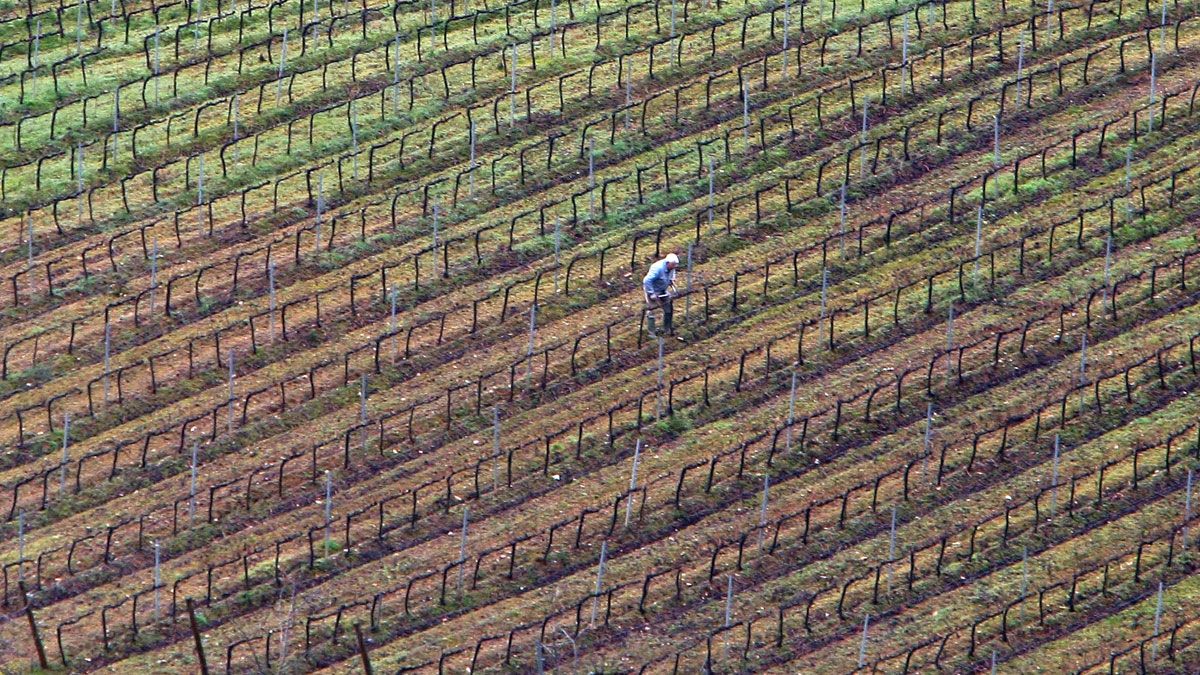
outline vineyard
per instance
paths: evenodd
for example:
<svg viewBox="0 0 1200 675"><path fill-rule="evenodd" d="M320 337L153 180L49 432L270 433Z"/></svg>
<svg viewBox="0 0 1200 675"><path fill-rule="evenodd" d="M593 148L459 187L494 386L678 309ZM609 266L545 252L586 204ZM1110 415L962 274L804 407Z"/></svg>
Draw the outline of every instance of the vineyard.
<svg viewBox="0 0 1200 675"><path fill-rule="evenodd" d="M1200 672L1200 401L1200 124L1200 3L1195 0L842 0L245 0L8 0L0 14L0 672L492 672L633 673ZM677 253L673 336L641 291L647 268Z"/></svg>

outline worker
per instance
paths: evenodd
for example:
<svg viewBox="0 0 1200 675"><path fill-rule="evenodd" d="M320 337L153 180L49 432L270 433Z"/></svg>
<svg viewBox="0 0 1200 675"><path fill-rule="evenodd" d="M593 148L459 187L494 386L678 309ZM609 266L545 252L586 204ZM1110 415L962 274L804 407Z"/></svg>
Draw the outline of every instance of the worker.
<svg viewBox="0 0 1200 675"><path fill-rule="evenodd" d="M675 271L679 263L678 255L671 253L664 258L653 263L643 280L643 288L648 310L658 307L662 308L662 317L663 329L669 334L673 335L673 298L676 293L675 280Z"/></svg>

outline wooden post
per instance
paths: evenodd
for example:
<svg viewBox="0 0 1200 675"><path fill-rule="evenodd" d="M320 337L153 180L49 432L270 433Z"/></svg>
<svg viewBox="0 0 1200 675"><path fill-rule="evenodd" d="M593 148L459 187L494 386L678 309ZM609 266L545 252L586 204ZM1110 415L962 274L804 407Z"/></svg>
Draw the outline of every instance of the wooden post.
<svg viewBox="0 0 1200 675"><path fill-rule="evenodd" d="M44 670L48 670L49 666L44 648L33 612L32 607L26 587L23 581L19 581L19 588L25 605L24 610L29 623L30 629L37 653L40 667Z"/></svg>
<svg viewBox="0 0 1200 675"><path fill-rule="evenodd" d="M195 615L193 599L189 596L186 600L186 606L189 617L189 621L194 640L195 649L198 657L201 675L209 675L209 672L206 659L201 635Z"/></svg>
<svg viewBox="0 0 1200 675"><path fill-rule="evenodd" d="M361 629L361 625L357 621L354 625L358 646L365 674L368 675L373 675L373 671L369 656Z"/></svg>

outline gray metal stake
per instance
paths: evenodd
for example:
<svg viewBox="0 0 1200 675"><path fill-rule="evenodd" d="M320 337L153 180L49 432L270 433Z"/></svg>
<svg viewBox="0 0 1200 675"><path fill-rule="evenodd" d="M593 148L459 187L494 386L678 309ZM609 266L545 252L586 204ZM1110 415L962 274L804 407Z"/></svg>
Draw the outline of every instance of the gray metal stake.
<svg viewBox="0 0 1200 675"><path fill-rule="evenodd" d="M795 420L795 406L797 387L798 373L794 370L792 371L787 420L787 426L785 440L785 453L790 454L791 450L793 433L793 427Z"/></svg>
<svg viewBox="0 0 1200 675"><path fill-rule="evenodd" d="M160 618L160 589L162 585L161 572L161 551L159 541L154 541L154 570L153 574L154 588L154 617L156 621Z"/></svg>
<svg viewBox="0 0 1200 675"><path fill-rule="evenodd" d="M510 127L515 127L516 103L517 77L517 49L514 43L511 49L511 77L510 100Z"/></svg>
<svg viewBox="0 0 1200 675"><path fill-rule="evenodd" d="M397 310L397 290L394 282L390 290L390 326L392 349L392 360L393 366L398 358L398 333Z"/></svg>
<svg viewBox="0 0 1200 675"><path fill-rule="evenodd" d="M358 181L358 133L357 116L353 98L351 98L348 103L350 115L350 123L352 143L352 174L353 180Z"/></svg>
<svg viewBox="0 0 1200 675"><path fill-rule="evenodd" d="M1023 546L1022 569L1022 579L1020 595L1021 598L1026 597L1028 593L1029 581L1028 558L1028 546Z"/></svg>
<svg viewBox="0 0 1200 675"><path fill-rule="evenodd" d="M1022 92L1024 59L1025 49L1026 34L1024 31L1021 33L1018 50L1018 62L1014 106L1022 106Z"/></svg>
<svg viewBox="0 0 1200 675"><path fill-rule="evenodd" d="M890 595L894 578L894 563L896 559L896 534L897 512L897 507L893 505L891 511L891 520L889 538L889 559L888 592Z"/></svg>
<svg viewBox="0 0 1200 675"><path fill-rule="evenodd" d="M550 44L551 52L554 52L556 45L557 15L556 0L551 0L550 29Z"/></svg>
<svg viewBox="0 0 1200 675"><path fill-rule="evenodd" d="M663 352L664 350L664 338L661 331L656 337L657 343L657 381L656 392L655 415L656 422L661 420L662 414L662 403L664 364Z"/></svg>
<svg viewBox="0 0 1200 675"><path fill-rule="evenodd" d="M400 48L401 44L400 33L396 34L394 42L393 78L392 83L392 110L393 116L399 116L400 85ZM473 130L473 121L472 123L472 132Z"/></svg>
<svg viewBox="0 0 1200 675"><path fill-rule="evenodd" d="M235 391L235 351L230 347L228 354L228 432L232 433L234 426L234 413L235 407L234 403Z"/></svg>
<svg viewBox="0 0 1200 675"><path fill-rule="evenodd" d="M269 299L269 326L270 342L274 344L276 337L276 319L275 314L277 305L276 300L275 275L275 264L272 260L268 265Z"/></svg>
<svg viewBox="0 0 1200 675"><path fill-rule="evenodd" d="M559 284L561 268L561 218L556 215L554 230L554 262L555 266L554 283L554 293L559 294Z"/></svg>
<svg viewBox="0 0 1200 675"><path fill-rule="evenodd" d="M158 286L158 268L159 248L157 236L153 241L151 260L150 259L151 273L149 295L149 308L151 316L155 315L156 294Z"/></svg>
<svg viewBox="0 0 1200 675"><path fill-rule="evenodd" d="M317 215L314 230L315 253L319 254L321 247L321 231L322 227L324 210L323 175L319 175L318 181Z"/></svg>
<svg viewBox="0 0 1200 675"><path fill-rule="evenodd" d="M840 251L842 258L846 259L846 218L847 214L846 199L847 188L845 180L843 181L840 188L839 221Z"/></svg>
<svg viewBox="0 0 1200 675"><path fill-rule="evenodd" d="M25 547L25 518L23 510L18 511L18 582L24 582L24 573L23 566L25 559L24 551Z"/></svg>
<svg viewBox="0 0 1200 675"><path fill-rule="evenodd" d="M477 166L476 153L476 140L475 121L471 120L469 130L470 154L469 177L469 198L474 201L475 195L475 171Z"/></svg>
<svg viewBox="0 0 1200 675"><path fill-rule="evenodd" d="M77 220L82 227L84 220L84 198L85 180L84 176L85 172L84 147L81 142L77 146L77 186L78 190L77 203Z"/></svg>
<svg viewBox="0 0 1200 675"><path fill-rule="evenodd" d="M687 248L687 259L685 297L685 324L690 318L690 311L693 273L693 254L694 242L689 242Z"/></svg>
<svg viewBox="0 0 1200 675"><path fill-rule="evenodd" d="M1157 53L1151 53L1151 70L1150 89L1148 115L1148 131L1152 132L1154 129L1154 108L1156 101L1157 65Z"/></svg>
<svg viewBox="0 0 1200 675"><path fill-rule="evenodd" d="M866 659L868 640L869 620L871 615L867 614L864 618L863 628L862 633L858 658L858 668L864 667L866 663Z"/></svg>
<svg viewBox="0 0 1200 675"><path fill-rule="evenodd" d="M460 596L463 591L468 531L469 515L469 506L465 506L463 514L462 525L460 540L460 554L457 562L459 563L458 570L458 592Z"/></svg>
<svg viewBox="0 0 1200 675"><path fill-rule="evenodd" d="M589 135L588 140L588 174L589 196L589 211L588 216L589 220L595 219L595 210L594 206L595 198L595 161L594 142L593 138Z"/></svg>
<svg viewBox="0 0 1200 675"><path fill-rule="evenodd" d="M501 431L499 413L499 406L495 405L493 409L493 470L492 475L494 492L498 490L498 482L500 466L500 458L501 454L500 437Z"/></svg>
<svg viewBox="0 0 1200 675"><path fill-rule="evenodd" d="M111 355L111 324L106 320L104 327L104 350L103 357L104 379L104 402L106 406L109 402L110 396L110 375L111 369L110 365Z"/></svg>
<svg viewBox="0 0 1200 675"><path fill-rule="evenodd" d="M120 89L119 86L113 90L114 105L112 127L112 143L111 147L112 155L112 160L115 168L118 157L118 135L120 128Z"/></svg>
<svg viewBox="0 0 1200 675"><path fill-rule="evenodd" d="M325 526L325 534L323 542L323 554L328 551L328 543L330 540L330 530L332 518L332 480L330 470L325 470L325 502L324 506Z"/></svg>
<svg viewBox="0 0 1200 675"><path fill-rule="evenodd" d="M525 382L526 389L530 388L533 365L532 358L535 344L536 332L537 305L533 304L530 308L529 336L526 359L527 359L527 368Z"/></svg>
<svg viewBox="0 0 1200 675"><path fill-rule="evenodd" d="M32 56L30 60L31 68L31 79L30 96L34 95L36 91L37 79L37 72L41 65L40 58L40 41L42 29L41 26L41 17L39 16L36 22L36 33L34 38Z"/></svg>
<svg viewBox="0 0 1200 675"><path fill-rule="evenodd" d="M632 102L632 78L628 76L625 79L625 128L627 131L631 128L630 113Z"/></svg>
<svg viewBox="0 0 1200 675"><path fill-rule="evenodd" d="M206 215L204 207L204 172L204 153L198 154L198 186L197 195L198 221L202 229L206 219Z"/></svg>
<svg viewBox="0 0 1200 675"><path fill-rule="evenodd" d="M860 136L860 182L865 180L867 163L867 152L868 122L869 98L864 95L862 109L862 122Z"/></svg>
<svg viewBox="0 0 1200 675"><path fill-rule="evenodd" d="M933 402L927 403L927 413L924 437L923 442L923 461L922 474L928 478L931 478L929 471L929 460L932 453L932 440L933 406Z"/></svg>
<svg viewBox="0 0 1200 675"><path fill-rule="evenodd" d="M1158 586L1153 636L1156 638L1160 635L1163 609L1164 582L1160 580ZM1151 663L1157 659L1157 643L1152 645L1151 656Z"/></svg>
<svg viewBox="0 0 1200 675"><path fill-rule="evenodd" d="M1052 485L1053 489L1052 493L1051 512L1052 515L1056 514L1058 503L1059 470L1060 450L1060 435L1056 433L1055 437L1052 466Z"/></svg>
<svg viewBox="0 0 1200 675"><path fill-rule="evenodd" d="M828 269L823 267L822 272L822 282L820 298L820 312L818 326L818 336L821 340L821 342L825 342L824 338L827 297L828 283Z"/></svg>
<svg viewBox="0 0 1200 675"><path fill-rule="evenodd" d="M954 346L954 302L951 300L948 310L946 348L947 354L947 369L948 377L952 377L954 373L954 359L950 353Z"/></svg>
<svg viewBox="0 0 1200 675"><path fill-rule="evenodd" d="M607 539L602 542L600 557L597 572L597 578L592 606L589 627L594 627L595 623L599 600L599 596L603 587L603 579L607 555Z"/></svg>
<svg viewBox="0 0 1200 675"><path fill-rule="evenodd" d="M433 216L433 243L435 256L436 258L436 249L439 245L439 223L440 209L439 205L435 203L432 208Z"/></svg>
<svg viewBox="0 0 1200 675"><path fill-rule="evenodd" d="M974 267L974 279L976 284L978 284L980 265L981 248L983 216L982 203L977 207L977 217L975 239L975 247L974 254L975 258Z"/></svg>
<svg viewBox="0 0 1200 675"><path fill-rule="evenodd" d="M1186 551L1188 538L1188 523L1191 519L1193 471L1190 467L1188 470L1185 497L1184 526L1182 530L1181 547Z"/></svg>
<svg viewBox="0 0 1200 675"><path fill-rule="evenodd" d="M789 42L790 20L790 0L784 0L783 34L782 39L782 69L781 73L782 79L786 80L788 76L788 58Z"/></svg>
<svg viewBox="0 0 1200 675"><path fill-rule="evenodd" d="M65 491L66 482L70 457L69 449L70 427L70 413L64 413L64 426L62 446L62 456L60 466L60 488L59 492L61 496Z"/></svg>
<svg viewBox="0 0 1200 675"><path fill-rule="evenodd" d="M994 162L994 167L999 167L1001 163L1000 128L1000 119L998 114L993 116L993 140Z"/></svg>
<svg viewBox="0 0 1200 675"><path fill-rule="evenodd" d="M710 155L708 159L708 205L707 209L708 229L712 233L714 216L714 170L713 161Z"/></svg>
<svg viewBox="0 0 1200 675"><path fill-rule="evenodd" d="M155 75L154 86L155 105L159 103L160 96L159 77L161 74L161 66L160 31L160 27L156 24L154 34L154 51L153 74Z"/></svg>
<svg viewBox="0 0 1200 675"><path fill-rule="evenodd" d="M732 574L727 574L727 588L725 609L724 622L724 627L727 628L732 624L732 610L734 590L734 580Z"/></svg>
<svg viewBox="0 0 1200 675"><path fill-rule="evenodd" d="M1132 201L1133 197L1131 187L1131 174L1132 144L1126 147L1125 170L1125 179L1124 184L1126 196L1125 200L1126 220L1131 222L1133 218L1133 206Z"/></svg>
<svg viewBox="0 0 1200 675"><path fill-rule="evenodd" d="M275 95L275 104L278 105L281 97L284 72L286 68L288 33L288 29L286 26L282 35L281 48L281 56L277 76L277 83Z"/></svg>
<svg viewBox="0 0 1200 675"><path fill-rule="evenodd" d="M758 542L758 548L761 553L763 545L769 500L770 474L764 474L764 478L760 510Z"/></svg>
<svg viewBox="0 0 1200 675"><path fill-rule="evenodd" d="M749 102L748 85L743 81L742 93L743 95L743 124L744 140L746 143L746 151L749 152L750 148L750 140L749 135L750 131Z"/></svg>
<svg viewBox="0 0 1200 675"><path fill-rule="evenodd" d="M366 373L360 374L360 416L361 436L361 445L364 452L366 451L367 443L367 429L366 425L368 421L367 403L368 395L368 378Z"/></svg>
<svg viewBox="0 0 1200 675"><path fill-rule="evenodd" d="M633 491L636 487L637 483L637 474L642 446L642 439L638 439L635 446L635 453L632 464L629 490L630 492L626 502L626 509L624 526L627 530L630 524L632 510L632 506L634 498Z"/></svg>
<svg viewBox="0 0 1200 675"><path fill-rule="evenodd" d="M190 471L189 502L188 510L189 520L189 526L193 526L195 518L198 468L198 456L199 442L195 440L192 447Z"/></svg>

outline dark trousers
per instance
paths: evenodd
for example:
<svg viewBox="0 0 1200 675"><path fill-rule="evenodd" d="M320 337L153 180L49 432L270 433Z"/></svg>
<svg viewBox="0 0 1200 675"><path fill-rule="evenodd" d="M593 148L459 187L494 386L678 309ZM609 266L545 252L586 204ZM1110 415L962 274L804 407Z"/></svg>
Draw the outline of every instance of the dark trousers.
<svg viewBox="0 0 1200 675"><path fill-rule="evenodd" d="M664 294L655 298L656 305L662 309L662 327L665 332L673 335L673 297L669 294Z"/></svg>

